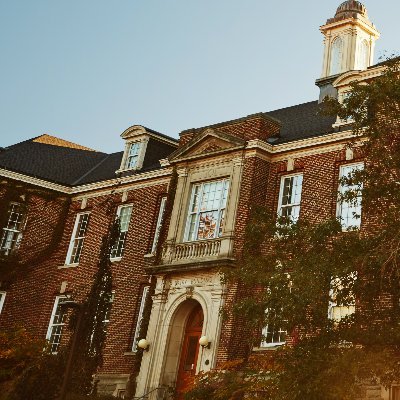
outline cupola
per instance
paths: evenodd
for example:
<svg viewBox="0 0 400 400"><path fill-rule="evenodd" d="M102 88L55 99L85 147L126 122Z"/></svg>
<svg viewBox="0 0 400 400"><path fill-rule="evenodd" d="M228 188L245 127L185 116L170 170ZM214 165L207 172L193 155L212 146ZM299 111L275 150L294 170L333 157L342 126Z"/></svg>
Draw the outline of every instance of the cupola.
<svg viewBox="0 0 400 400"><path fill-rule="evenodd" d="M353 0L348 0L339 5L333 18L329 18L324 25L319 28L324 36L324 51L322 73L320 78L315 83L321 88L320 101L326 96L336 96L335 90L331 84L336 77L343 73L354 70L364 70L373 64L375 43L380 35L373 23L369 19L367 9L361 2Z"/></svg>

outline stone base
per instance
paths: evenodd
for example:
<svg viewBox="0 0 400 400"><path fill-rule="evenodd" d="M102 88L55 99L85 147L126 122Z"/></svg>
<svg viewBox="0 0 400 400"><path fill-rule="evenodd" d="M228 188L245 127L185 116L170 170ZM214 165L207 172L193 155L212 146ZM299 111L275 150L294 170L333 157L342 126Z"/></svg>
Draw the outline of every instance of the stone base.
<svg viewBox="0 0 400 400"><path fill-rule="evenodd" d="M129 378L129 374L99 374L95 376L98 382L97 389L99 395L112 395L118 398L123 398L126 390L127 383Z"/></svg>

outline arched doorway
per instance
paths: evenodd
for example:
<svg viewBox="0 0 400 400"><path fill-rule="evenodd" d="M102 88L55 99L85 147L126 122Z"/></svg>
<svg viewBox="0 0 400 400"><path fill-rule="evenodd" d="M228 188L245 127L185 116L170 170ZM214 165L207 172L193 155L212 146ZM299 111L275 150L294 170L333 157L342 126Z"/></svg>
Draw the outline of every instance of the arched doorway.
<svg viewBox="0 0 400 400"><path fill-rule="evenodd" d="M179 400L183 399L183 393L193 379L196 372L197 361L200 347L199 340L202 334L204 316L202 308L200 304L197 304L190 313L186 323L183 337L182 346L177 375L176 386L177 399Z"/></svg>

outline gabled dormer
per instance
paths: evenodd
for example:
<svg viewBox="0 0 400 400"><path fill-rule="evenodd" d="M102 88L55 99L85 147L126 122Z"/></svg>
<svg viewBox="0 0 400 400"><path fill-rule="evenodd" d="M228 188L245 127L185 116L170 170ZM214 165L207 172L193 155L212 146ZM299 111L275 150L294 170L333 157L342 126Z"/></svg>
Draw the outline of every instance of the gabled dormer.
<svg viewBox="0 0 400 400"><path fill-rule="evenodd" d="M160 165L159 160L163 159L169 156L172 152L176 150L178 144L177 140L169 137L153 130L140 125L134 125L125 130L120 136L125 140L125 147L120 166L116 173L126 173L150 169L158 167Z"/></svg>

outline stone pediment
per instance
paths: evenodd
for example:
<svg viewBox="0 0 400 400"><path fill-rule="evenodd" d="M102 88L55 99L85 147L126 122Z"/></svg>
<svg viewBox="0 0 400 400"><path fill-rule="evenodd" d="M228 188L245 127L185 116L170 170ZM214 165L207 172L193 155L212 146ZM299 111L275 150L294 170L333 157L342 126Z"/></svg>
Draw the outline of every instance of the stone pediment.
<svg viewBox="0 0 400 400"><path fill-rule="evenodd" d="M237 148L244 147L246 142L244 140L232 135L209 128L208 128L196 136L183 146L170 155L169 160L172 161L177 161L181 159L191 158L198 156L209 155L223 151Z"/></svg>

